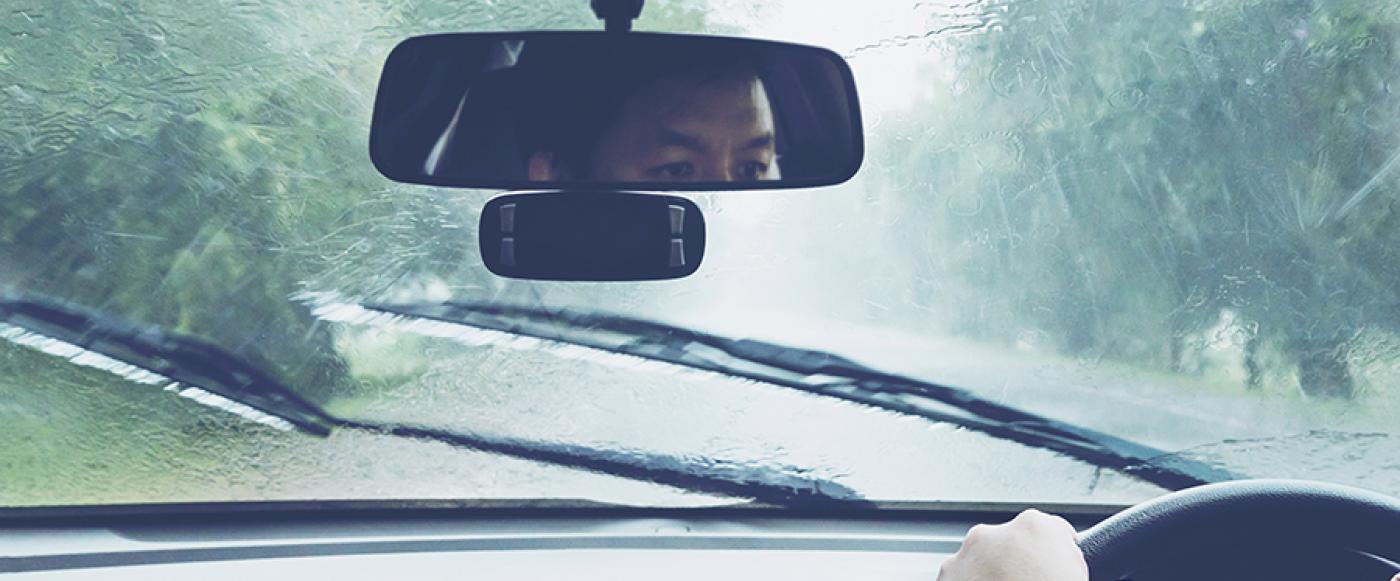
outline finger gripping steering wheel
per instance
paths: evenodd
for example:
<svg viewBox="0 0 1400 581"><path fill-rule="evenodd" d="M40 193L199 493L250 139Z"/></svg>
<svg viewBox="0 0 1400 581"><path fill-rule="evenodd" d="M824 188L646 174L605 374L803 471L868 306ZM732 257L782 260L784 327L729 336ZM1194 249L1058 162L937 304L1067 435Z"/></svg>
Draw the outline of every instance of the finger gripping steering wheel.
<svg viewBox="0 0 1400 581"><path fill-rule="evenodd" d="M1089 566L1091 581L1116 581L1143 571L1145 562L1161 561L1164 554L1194 554L1202 557L1182 560L1198 567L1204 559L1227 561L1234 555L1277 553L1282 550L1297 551L1348 552L1367 562L1367 576L1385 574L1374 581L1386 581L1395 573L1400 557L1400 499L1351 487L1295 480L1246 480L1206 485L1169 494L1130 508L1107 519L1081 534L1079 542ZM1164 571L1160 562L1154 570Z"/></svg>

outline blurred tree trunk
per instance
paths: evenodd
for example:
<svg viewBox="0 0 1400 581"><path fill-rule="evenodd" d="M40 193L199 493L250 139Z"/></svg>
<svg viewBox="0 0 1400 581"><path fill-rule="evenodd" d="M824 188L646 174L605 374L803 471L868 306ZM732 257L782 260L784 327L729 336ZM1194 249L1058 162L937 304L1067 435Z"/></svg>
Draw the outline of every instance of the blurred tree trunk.
<svg viewBox="0 0 1400 581"><path fill-rule="evenodd" d="M1257 332L1247 339L1244 346L1243 361L1244 368L1246 375L1246 388L1250 391L1257 391L1261 389L1262 385L1262 367L1259 360L1259 353L1261 340Z"/></svg>
<svg viewBox="0 0 1400 581"><path fill-rule="evenodd" d="M1296 342L1293 350L1298 362L1298 373L1300 387L1304 394L1313 397L1340 399L1351 399L1354 395L1354 382L1347 364L1349 349L1348 341L1340 339L1304 340Z"/></svg>

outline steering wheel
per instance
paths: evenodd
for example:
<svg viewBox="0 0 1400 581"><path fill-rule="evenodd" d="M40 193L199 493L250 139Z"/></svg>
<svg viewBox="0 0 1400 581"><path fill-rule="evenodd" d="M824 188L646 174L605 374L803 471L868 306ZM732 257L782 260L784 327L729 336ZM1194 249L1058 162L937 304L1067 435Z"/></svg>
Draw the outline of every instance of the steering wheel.
<svg viewBox="0 0 1400 581"><path fill-rule="evenodd" d="M1400 566L1400 499L1347 486L1295 480L1245 480L1205 485L1172 493L1129 508L1103 521L1080 535L1079 542L1089 567L1091 581L1157 578L1270 578L1363 579L1389 581Z"/></svg>

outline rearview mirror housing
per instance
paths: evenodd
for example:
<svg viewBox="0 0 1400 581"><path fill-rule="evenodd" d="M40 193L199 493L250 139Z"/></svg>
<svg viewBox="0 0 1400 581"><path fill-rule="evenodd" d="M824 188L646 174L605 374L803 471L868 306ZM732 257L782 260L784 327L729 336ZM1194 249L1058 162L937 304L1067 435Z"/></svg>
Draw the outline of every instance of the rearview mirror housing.
<svg viewBox="0 0 1400 581"><path fill-rule="evenodd" d="M750 39L632 32L624 34L580 31L441 34L411 38L398 45L386 60L376 100L370 138L370 157L381 174L396 181L427 185L497 189L711 191L812 187L845 182L858 171L864 152L860 112L853 75L842 57L824 48Z"/></svg>
<svg viewBox="0 0 1400 581"><path fill-rule="evenodd" d="M705 222L699 207L691 200L669 195L607 192L552 192L501 195L487 202L481 215L478 231L481 256L489 271L500 276L523 279L579 281L632 281L674 279L688 276L698 269L705 253Z"/></svg>

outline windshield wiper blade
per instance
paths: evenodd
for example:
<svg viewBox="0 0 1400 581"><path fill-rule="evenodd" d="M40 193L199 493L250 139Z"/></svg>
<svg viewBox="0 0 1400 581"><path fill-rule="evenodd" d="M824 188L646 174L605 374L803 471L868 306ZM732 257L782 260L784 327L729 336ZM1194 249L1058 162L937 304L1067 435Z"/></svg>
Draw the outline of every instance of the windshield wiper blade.
<svg viewBox="0 0 1400 581"><path fill-rule="evenodd" d="M435 441L469 449L680 488L696 492L744 498L781 506L865 506L869 503L850 488L791 467L754 465L710 459L700 460L676 456L456 432L424 426L337 417L297 394L270 374L236 354L209 343L149 326L139 326L118 318L57 300L0 293L0 339L62 357L76 364L101 369L132 381L158 387L271 427L325 437L338 428L363 430L392 436Z"/></svg>
<svg viewBox="0 0 1400 581"><path fill-rule="evenodd" d="M408 318L546 341L749 379L939 422L944 422L1032 447L1050 450L1095 466L1116 470L1153 484L1175 490L1239 477L1228 471L1129 440L994 402L965 390L877 370L836 354L746 339L728 338L662 323L615 315L466 302L398 304L357 304L336 301L333 295L309 294L303 297L322 319L354 323L373 322L375 317ZM431 333L450 336L449 329L419 329Z"/></svg>
<svg viewBox="0 0 1400 581"><path fill-rule="evenodd" d="M107 371L132 381L155 386L266 425L285 430L294 429L321 436L328 435L333 423L324 412L239 356L207 343L166 332L156 327L140 326L88 309L52 299L0 294L0 338L68 359L74 363Z"/></svg>

